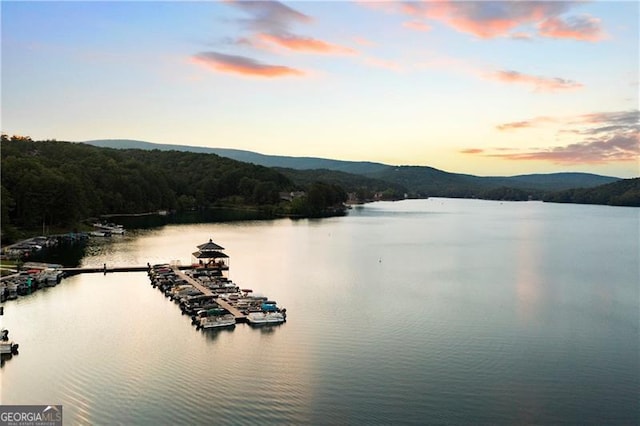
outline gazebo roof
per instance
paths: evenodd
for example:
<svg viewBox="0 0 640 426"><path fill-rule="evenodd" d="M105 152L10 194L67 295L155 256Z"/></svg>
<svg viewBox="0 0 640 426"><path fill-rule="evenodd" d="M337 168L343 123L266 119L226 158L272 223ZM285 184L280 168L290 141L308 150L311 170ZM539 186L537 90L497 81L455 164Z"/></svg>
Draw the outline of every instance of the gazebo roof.
<svg viewBox="0 0 640 426"><path fill-rule="evenodd" d="M222 247L213 242L211 238L208 242L197 246L197 248L201 251L224 250L224 247Z"/></svg>
<svg viewBox="0 0 640 426"><path fill-rule="evenodd" d="M195 258L200 259L228 258L229 256L219 251L206 251L208 252L197 251L192 254Z"/></svg>

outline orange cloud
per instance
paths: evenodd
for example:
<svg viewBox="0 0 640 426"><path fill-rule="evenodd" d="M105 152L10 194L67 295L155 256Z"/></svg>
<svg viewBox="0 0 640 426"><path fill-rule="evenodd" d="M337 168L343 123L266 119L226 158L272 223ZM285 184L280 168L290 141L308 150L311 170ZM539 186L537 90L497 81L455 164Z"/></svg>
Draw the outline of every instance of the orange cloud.
<svg viewBox="0 0 640 426"><path fill-rule="evenodd" d="M484 152L484 149L472 148L468 148L470 149L464 149L459 151L460 153L467 154L479 154Z"/></svg>
<svg viewBox="0 0 640 426"><path fill-rule="evenodd" d="M573 40L596 42L604 39L605 35L601 28L600 19L585 15L570 17L565 21L560 18L553 17L541 22L538 26L539 34L545 37L575 39Z"/></svg>
<svg viewBox="0 0 640 426"><path fill-rule="evenodd" d="M284 66L264 64L253 59L241 56L223 54L216 52L202 52L192 56L192 62L223 72L252 76L267 77L278 77L304 75L302 71L292 68Z"/></svg>
<svg viewBox="0 0 640 426"><path fill-rule="evenodd" d="M497 129L501 131L517 130L518 129L534 127L540 124L551 122L555 122L556 120L550 117L540 116L542 117L536 117L532 119L528 120L506 123L496 126Z"/></svg>
<svg viewBox="0 0 640 426"><path fill-rule="evenodd" d="M257 35L261 40L267 42L272 43L285 48L297 51L306 51L318 53L327 53L350 54L354 53L354 50L349 48L325 42L324 41L307 37L303 37L288 33L284 34L275 34L264 33Z"/></svg>
<svg viewBox="0 0 640 426"><path fill-rule="evenodd" d="M536 91L551 92L562 90L570 90L582 88L582 84L577 82L555 77L552 78L535 76L522 73L515 71L510 71L502 70L489 74L487 77L494 80L506 83L510 83L527 84L533 86Z"/></svg>

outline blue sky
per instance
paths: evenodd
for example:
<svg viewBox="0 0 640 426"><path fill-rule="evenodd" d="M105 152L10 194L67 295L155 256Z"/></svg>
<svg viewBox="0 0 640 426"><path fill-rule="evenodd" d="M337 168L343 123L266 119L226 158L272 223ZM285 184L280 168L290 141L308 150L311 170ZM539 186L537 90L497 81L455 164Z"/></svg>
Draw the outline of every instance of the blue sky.
<svg viewBox="0 0 640 426"><path fill-rule="evenodd" d="M376 161L392 164L426 165L449 171L485 175L582 171L625 177L640 176L638 138L639 2L494 1L346 2L204 2L22 2L2 1L2 132L42 139L77 141L96 139L137 139L160 143L245 149L268 154Z"/></svg>

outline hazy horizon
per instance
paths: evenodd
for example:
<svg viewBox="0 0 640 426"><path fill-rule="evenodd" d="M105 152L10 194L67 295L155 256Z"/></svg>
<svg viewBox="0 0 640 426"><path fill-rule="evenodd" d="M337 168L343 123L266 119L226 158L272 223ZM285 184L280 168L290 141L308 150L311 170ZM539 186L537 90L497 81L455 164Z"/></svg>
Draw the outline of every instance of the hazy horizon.
<svg viewBox="0 0 640 426"><path fill-rule="evenodd" d="M480 176L565 172L581 172L629 178L639 176L639 4L635 2L528 1L318 2L225 1L215 2L11 2L2 2L2 132L34 138L64 140L127 139L205 147L221 147L282 156L309 157L424 166Z"/></svg>
<svg viewBox="0 0 640 426"><path fill-rule="evenodd" d="M213 146L205 146L187 145L179 143L161 143L157 142L133 139L93 139L81 141L67 141L75 143L87 143L99 141L116 141L137 142L147 144L169 146L181 146L191 148L234 150L252 153L270 157L274 156L294 158L304 158L335 161L358 162L368 162L398 167L407 166L434 167L428 164L416 165L418 164L391 164L375 161L371 161L366 159L354 160L346 160L338 158L317 157L309 156L299 156L272 154L268 153L227 147ZM518 175L547 174L568 173L593 173L589 171L568 171L559 169L555 171L539 172L526 172L518 173ZM438 169L446 172L460 174L466 174L463 171ZM616 177L622 179L634 178L639 176L624 177L609 175L602 176ZM498 175L485 174L487 175L475 174L475 176L489 177Z"/></svg>

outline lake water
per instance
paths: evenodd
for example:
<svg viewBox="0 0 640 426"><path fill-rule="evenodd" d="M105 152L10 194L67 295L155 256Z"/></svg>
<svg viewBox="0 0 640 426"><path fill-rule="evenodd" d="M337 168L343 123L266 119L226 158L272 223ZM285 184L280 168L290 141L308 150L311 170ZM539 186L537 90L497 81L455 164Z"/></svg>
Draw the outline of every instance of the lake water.
<svg viewBox="0 0 640 426"><path fill-rule="evenodd" d="M596 206L441 199L373 203L352 209L346 217L317 220L280 220L168 226L138 231L91 246L82 266L144 265L178 260L187 265L196 246L213 238L230 257L229 277L241 287L266 295L288 310L287 322L281 326L256 328L240 323L230 330L198 332L176 306L150 285L146 273L86 274L65 279L60 285L5 303L5 314L0 320L20 346L20 354L6 361L0 372L1 404L63 404L65 424L350 424L409 423L420 424L517 423L636 424L640 421L639 292L639 209Z"/></svg>

